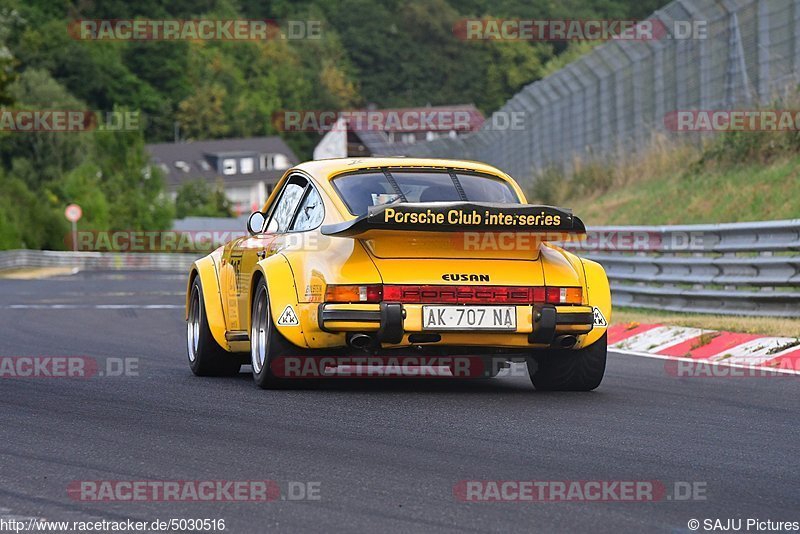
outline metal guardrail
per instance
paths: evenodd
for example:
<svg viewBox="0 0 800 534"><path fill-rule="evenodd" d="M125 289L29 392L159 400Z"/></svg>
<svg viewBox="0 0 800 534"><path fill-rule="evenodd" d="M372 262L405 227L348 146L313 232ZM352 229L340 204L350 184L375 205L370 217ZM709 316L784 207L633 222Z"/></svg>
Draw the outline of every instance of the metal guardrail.
<svg viewBox="0 0 800 534"><path fill-rule="evenodd" d="M172 253L132 253L98 252L45 251L33 250L11 250L0 252L0 270L29 267L74 267L84 270L148 270L188 272L191 265L200 255L194 254Z"/></svg>
<svg viewBox="0 0 800 534"><path fill-rule="evenodd" d="M613 302L617 306L684 312L785 317L800 317L800 219L794 220L711 225L602 227L590 228L587 241L566 243L565 247L603 265L611 282ZM187 271L198 255L173 253L132 253L14 250L0 252L0 270L18 267L57 266L72 266L88 270L117 269Z"/></svg>
<svg viewBox="0 0 800 534"><path fill-rule="evenodd" d="M566 247L604 265L611 282L613 302L618 306L685 312L784 317L800 317L800 219L795 220L712 225L604 227L590 228L588 240L578 243L567 243Z"/></svg>

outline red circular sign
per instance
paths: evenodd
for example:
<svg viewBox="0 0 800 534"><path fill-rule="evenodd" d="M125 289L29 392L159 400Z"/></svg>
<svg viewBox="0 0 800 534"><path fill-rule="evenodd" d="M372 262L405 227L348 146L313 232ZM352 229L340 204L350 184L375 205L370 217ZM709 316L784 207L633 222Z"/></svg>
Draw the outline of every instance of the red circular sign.
<svg viewBox="0 0 800 534"><path fill-rule="evenodd" d="M65 212L65 217L71 222L77 222L82 216L82 210L80 206L76 204L71 204L66 207Z"/></svg>

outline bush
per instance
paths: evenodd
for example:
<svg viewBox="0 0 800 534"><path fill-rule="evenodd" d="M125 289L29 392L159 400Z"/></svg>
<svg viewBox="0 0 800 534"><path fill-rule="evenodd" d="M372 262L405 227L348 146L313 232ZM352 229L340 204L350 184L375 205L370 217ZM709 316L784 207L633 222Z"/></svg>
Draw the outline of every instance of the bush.
<svg viewBox="0 0 800 534"><path fill-rule="evenodd" d="M221 182L213 188L204 180L198 179L183 183L177 193L175 204L176 218L184 218L188 216L223 217L232 217L231 204L225 195Z"/></svg>

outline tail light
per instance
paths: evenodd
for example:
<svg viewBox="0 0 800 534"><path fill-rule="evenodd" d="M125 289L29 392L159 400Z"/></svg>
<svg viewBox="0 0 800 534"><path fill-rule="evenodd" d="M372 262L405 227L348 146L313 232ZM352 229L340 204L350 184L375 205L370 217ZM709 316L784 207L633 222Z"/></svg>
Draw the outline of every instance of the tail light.
<svg viewBox="0 0 800 534"><path fill-rule="evenodd" d="M562 304L582 304L582 289L578 287L544 287L540 286L532 287L510 286L455 286L433 285L385 285L383 289L383 300L404 303L449 303L468 304L472 303L493 304L530 304L539 303Z"/></svg>
<svg viewBox="0 0 800 534"><path fill-rule="evenodd" d="M550 287L536 286L532 287L512 286L460 286L438 285L388 285L372 284L370 285L327 285L324 302L335 303L378 303L382 301L405 303L476 304L533 304L540 303L570 305L582 305L582 287Z"/></svg>
<svg viewBox="0 0 800 534"><path fill-rule="evenodd" d="M335 303L379 303L382 299L382 286L378 284L370 285L328 285L326 289L325 301Z"/></svg>
<svg viewBox="0 0 800 534"><path fill-rule="evenodd" d="M578 305L582 303L582 288L578 287L546 287L546 302L552 304L563 304Z"/></svg>

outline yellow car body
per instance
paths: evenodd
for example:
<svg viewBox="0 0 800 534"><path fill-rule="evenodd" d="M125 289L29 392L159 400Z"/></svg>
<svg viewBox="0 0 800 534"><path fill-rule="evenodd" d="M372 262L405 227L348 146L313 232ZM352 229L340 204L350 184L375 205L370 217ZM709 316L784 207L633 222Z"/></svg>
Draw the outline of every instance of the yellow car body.
<svg viewBox="0 0 800 534"><path fill-rule="evenodd" d="M603 340L612 313L609 285L603 267L548 242L581 238L586 233L582 221L565 209L528 205L523 191L510 176L491 166L477 162L402 158L325 159L303 163L286 171L261 210L267 224L197 260L190 269L187 293L187 319L191 319L193 282L199 278L205 325L219 348L230 353L251 353L254 290L262 279L268 289L268 307L272 325L293 349L314 353L351 348L375 352L415 346L455 352L516 351L581 350ZM481 328L470 328L453 317L425 317L423 312L445 304L467 308L480 304L491 314L500 303L515 315L501 329L475 323ZM471 201L466 192L478 196L501 190L508 203ZM285 223L289 206L300 186L305 189L294 210L292 222ZM457 200L425 202L426 191L446 196L459 195ZM409 183L406 195L395 182L396 175ZM351 201L367 208L368 213L353 213ZM343 196L344 187L361 198L354 200ZM454 178L454 193L448 189L447 178ZM190 324L189 344L197 333Z"/></svg>

